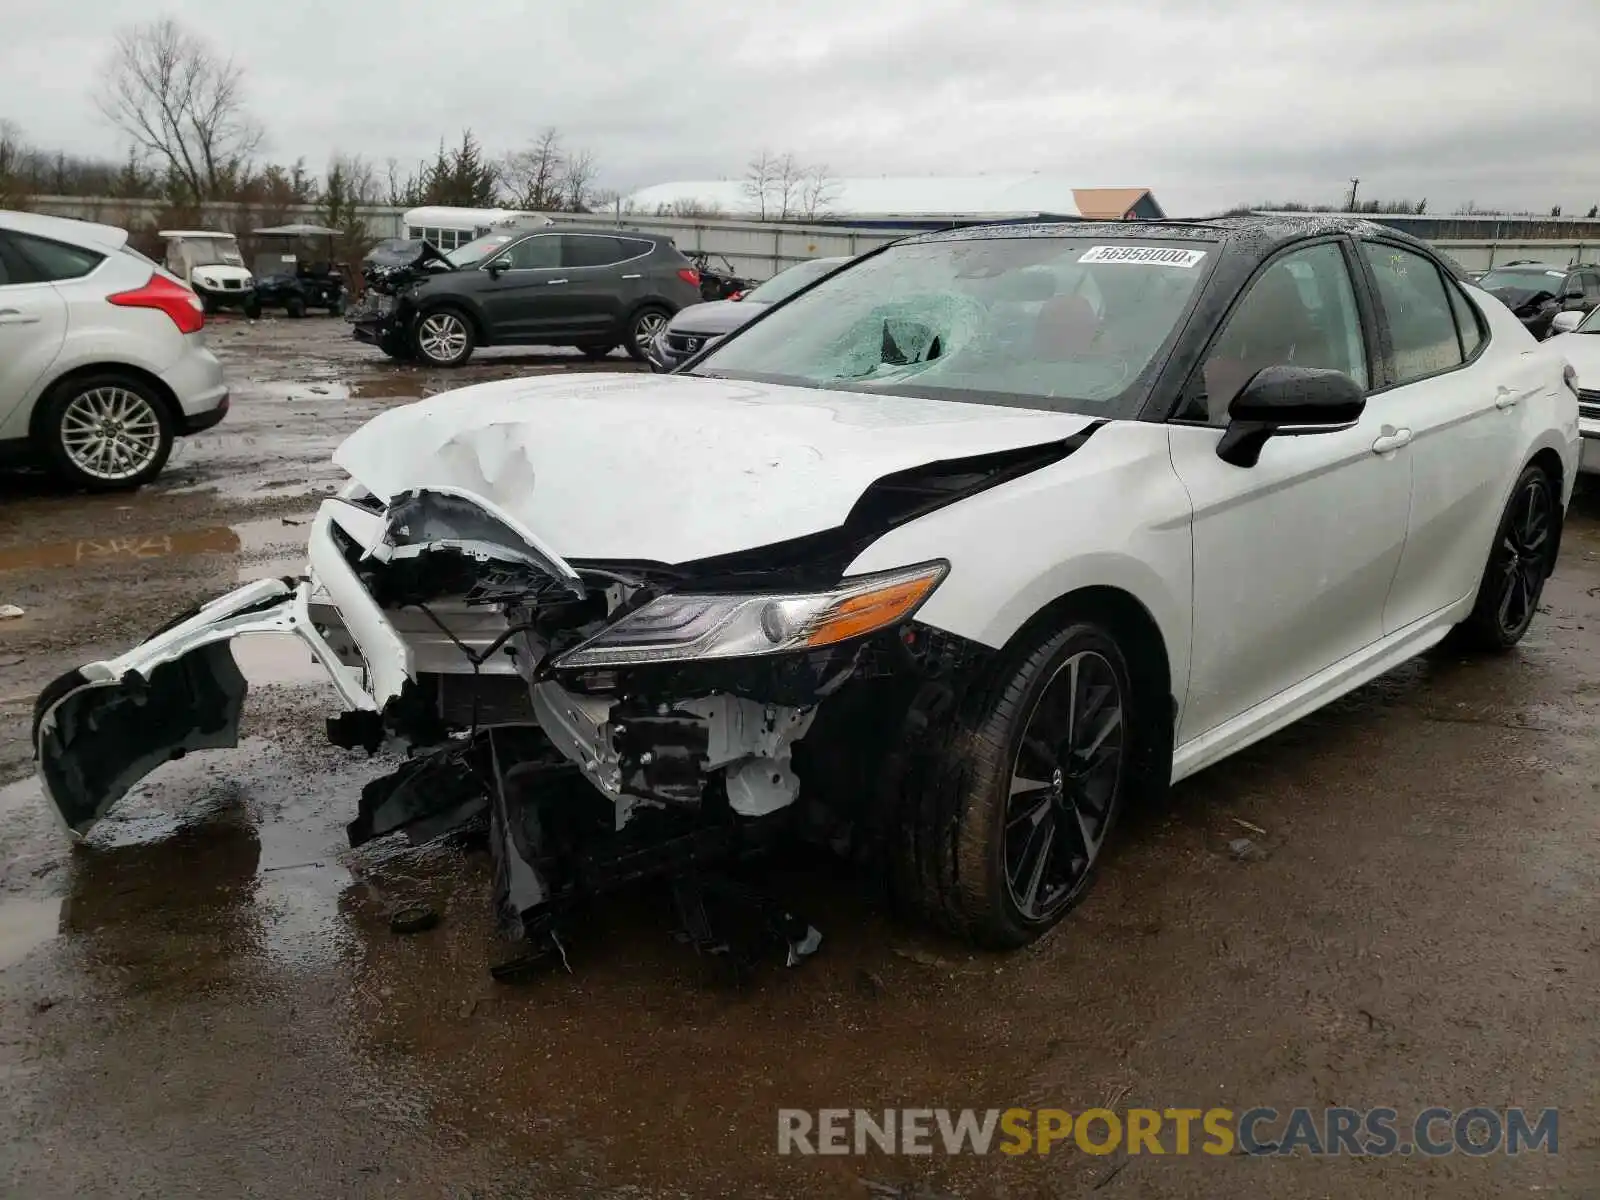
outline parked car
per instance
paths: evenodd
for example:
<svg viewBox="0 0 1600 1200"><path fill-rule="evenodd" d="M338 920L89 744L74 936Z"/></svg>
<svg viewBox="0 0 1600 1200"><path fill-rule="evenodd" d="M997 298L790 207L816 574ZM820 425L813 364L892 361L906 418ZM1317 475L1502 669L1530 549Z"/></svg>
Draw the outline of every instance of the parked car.
<svg viewBox="0 0 1600 1200"><path fill-rule="evenodd" d="M755 320L769 306L790 297L851 260L847 258L815 258L808 262L799 262L735 298L701 304L692 304L663 326L648 348L651 371L670 371L750 320Z"/></svg>
<svg viewBox="0 0 1600 1200"><path fill-rule="evenodd" d="M1479 280L1477 284L1505 303L1537 339L1549 336L1555 316L1562 311L1589 312L1600 302L1600 267L1585 265L1563 267L1521 260L1489 270Z"/></svg>
<svg viewBox="0 0 1600 1200"><path fill-rule="evenodd" d="M228 391L219 362L205 345L203 301L180 279L128 246L124 229L66 219L0 211L0 456L42 463L70 484L92 490L129 489L154 479L164 467L176 436L199 432L220 423L228 410Z"/></svg>
<svg viewBox="0 0 1600 1200"><path fill-rule="evenodd" d="M367 268L364 301L350 312L356 337L399 359L415 358L439 367L463 365L480 346L530 345L575 345L591 358L602 358L621 344L631 357L643 361L649 342L679 309L699 301L699 275L668 238L652 234L509 230L493 232L445 254L423 241L404 267Z"/></svg>
<svg viewBox="0 0 1600 1200"><path fill-rule="evenodd" d="M1580 435L1582 439L1581 471L1590 474L1600 473L1600 306L1585 314L1569 311L1558 313L1553 322L1552 338L1541 347L1541 352L1573 366L1577 376Z"/></svg>
<svg viewBox="0 0 1600 1200"><path fill-rule="evenodd" d="M252 317L259 315L254 276L246 267L237 241L233 234L206 230L166 230L157 235L165 240L165 265L170 272L189 286L201 298L206 312L211 313L228 308L237 308Z"/></svg>
<svg viewBox="0 0 1600 1200"><path fill-rule="evenodd" d="M680 311L658 334L647 349L648 361L654 371L670 371L723 336L753 319L770 306L803 289L849 261L849 257L830 257L811 260L791 266L760 285L733 298L693 305Z"/></svg>
<svg viewBox="0 0 1600 1200"><path fill-rule="evenodd" d="M1541 354L1517 320L1422 243L1374 222L1318 216L965 228L911 237L869 254L738 330L674 375L549 375L476 385L379 414L334 453L350 480L313 521L307 579L248 583L120 657L72 671L43 692L34 713L43 788L69 828L82 833L155 762L234 738L246 687L225 646L235 635L295 632L327 669L348 712L328 726L337 745L372 747L394 737L418 753L362 791L351 843L403 830L424 841L469 820L487 819L498 908L507 925L553 955L556 927L592 894L652 875L690 893L716 866L803 835L877 863L899 898L937 924L984 944L1014 948L1045 932L1084 896L1119 817L1132 803L1233 754L1441 641L1503 652L1524 637L1555 561L1578 460L1576 387L1567 365ZM791 960L815 945L814 931L788 913L775 918Z"/></svg>

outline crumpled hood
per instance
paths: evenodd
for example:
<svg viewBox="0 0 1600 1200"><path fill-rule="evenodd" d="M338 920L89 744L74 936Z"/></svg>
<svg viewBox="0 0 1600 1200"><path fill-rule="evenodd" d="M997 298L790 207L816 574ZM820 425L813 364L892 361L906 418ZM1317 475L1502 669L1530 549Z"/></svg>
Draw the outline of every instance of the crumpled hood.
<svg viewBox="0 0 1600 1200"><path fill-rule="evenodd" d="M867 486L884 475L926 463L1051 442L1071 436L1091 423L1090 417L1033 410L666 375L616 374L577 380L553 376L476 385L387 411L347 438L333 460L384 501L415 488L456 488L490 500L565 558L648 560L676 564L756 547L837 527Z"/></svg>
<svg viewBox="0 0 1600 1200"><path fill-rule="evenodd" d="M1554 300L1555 294L1552 288L1536 287L1505 286L1488 290L1490 294L1499 300L1514 311L1519 308L1538 298Z"/></svg>
<svg viewBox="0 0 1600 1200"><path fill-rule="evenodd" d="M768 306L761 303L738 302L723 300L693 305L681 310L672 319L669 326L671 333L722 335L739 327L764 311Z"/></svg>

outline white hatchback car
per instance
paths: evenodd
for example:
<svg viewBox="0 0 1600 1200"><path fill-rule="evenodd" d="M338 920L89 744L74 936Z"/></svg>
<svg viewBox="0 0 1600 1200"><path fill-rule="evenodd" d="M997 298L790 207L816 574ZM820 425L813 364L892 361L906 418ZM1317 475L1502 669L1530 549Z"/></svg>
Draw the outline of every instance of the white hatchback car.
<svg viewBox="0 0 1600 1200"><path fill-rule="evenodd" d="M128 232L112 226L0 210L0 457L42 462L71 484L94 490L132 489L156 477L168 459L175 437L211 428L225 417L230 399L220 363L204 344L202 303L190 288L155 263L127 247Z"/></svg>
<svg viewBox="0 0 1600 1200"><path fill-rule="evenodd" d="M347 711L328 726L336 744L371 748L397 737L418 753L362 791L351 843L403 829L421 839L486 814L501 916L548 955L556 926L592 893L648 875L691 877L780 837L810 836L881 862L899 897L938 923L987 945L1018 946L1050 927L1084 894L1115 821L1130 802L1221 760L1446 638L1501 651L1524 636L1554 562L1578 460L1577 401L1570 369L1543 355L1515 317L1422 243L1368 222L1313 217L972 228L913 237L873 253L759 315L678 374L555 376L481 384L380 414L334 454L352 481L314 520L305 579L252 583L189 614L124 656L74 670L45 689L34 710L41 781L67 827L80 832L158 762L234 740L246 686L225 644L244 633L296 633L327 670ZM780 913L792 958L816 943Z"/></svg>

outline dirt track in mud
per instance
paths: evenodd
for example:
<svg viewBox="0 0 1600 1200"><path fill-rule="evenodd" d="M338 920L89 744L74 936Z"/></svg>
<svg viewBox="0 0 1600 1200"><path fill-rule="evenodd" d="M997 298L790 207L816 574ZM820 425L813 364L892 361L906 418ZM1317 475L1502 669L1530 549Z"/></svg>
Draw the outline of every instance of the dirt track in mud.
<svg viewBox="0 0 1600 1200"><path fill-rule="evenodd" d="M822 951L799 971L770 970L739 991L723 986L670 938L659 893L607 902L573 933L572 971L509 988L490 982L487 860L461 847L343 849L360 783L387 767L323 746L320 727L331 696L308 663L271 645L240 655L254 686L241 747L168 765L74 850L57 835L28 772L27 720L37 688L71 666L120 651L184 607L246 579L297 570L305 516L338 478L326 458L339 439L379 409L456 385L536 371L598 369L564 355L489 356L454 374L400 368L347 341L341 323L284 320L212 326L236 390L229 420L181 446L160 483L132 497L72 497L28 476L0 477L0 600L27 610L0 627L0 1191L20 1196L1080 1196L1593 1196L1600 1187L1600 905L1600 499L1580 494L1545 610L1519 652L1491 663L1436 655L1396 671L1297 727L1180 786L1160 809L1133 814L1093 896L1053 938L1012 956L979 955L897 924L868 881L815 861L783 865L774 886L825 933ZM1560 1153L1431 1159L1091 1156L1063 1147L1046 1158L779 1158L777 1108L1394 1106L1405 1116L1431 1105L1560 1108ZM386 912L408 899L437 906L439 927L411 938L390 933Z"/></svg>

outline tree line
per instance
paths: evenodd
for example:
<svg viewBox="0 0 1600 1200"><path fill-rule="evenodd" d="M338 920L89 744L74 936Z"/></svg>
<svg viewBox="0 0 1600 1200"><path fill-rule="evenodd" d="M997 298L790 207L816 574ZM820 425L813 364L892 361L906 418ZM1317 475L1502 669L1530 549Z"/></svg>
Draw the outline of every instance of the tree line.
<svg viewBox="0 0 1600 1200"><path fill-rule="evenodd" d="M287 164L263 158L264 128L248 107L244 66L170 18L125 28L116 35L93 97L97 109L120 134L129 149L121 161L73 154L34 145L19 122L0 116L0 207L23 207L31 195L52 195L161 201L164 209L158 223L192 223L206 203L225 202L241 205L265 224L280 222L293 206L316 206L325 224L343 230L352 244L371 245L358 210L375 205L414 207L427 204L582 212L613 200L596 190L597 162L588 150L568 147L557 129L544 129L523 149L496 156L486 150L469 127L451 144L441 139L436 155L407 169L393 158L379 166L359 154L335 153L319 176L301 159Z"/></svg>

